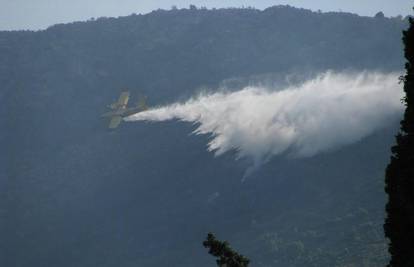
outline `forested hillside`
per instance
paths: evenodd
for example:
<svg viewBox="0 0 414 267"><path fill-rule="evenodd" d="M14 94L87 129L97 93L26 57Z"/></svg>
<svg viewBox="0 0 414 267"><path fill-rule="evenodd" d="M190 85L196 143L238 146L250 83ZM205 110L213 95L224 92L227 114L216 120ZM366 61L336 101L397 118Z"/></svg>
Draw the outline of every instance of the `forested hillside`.
<svg viewBox="0 0 414 267"><path fill-rule="evenodd" d="M284 83L286 75L301 79L329 69L340 71L359 70L401 71L403 64L401 33L408 23L401 18L363 17L346 13L321 13L285 6L275 6L262 11L254 9L188 9L158 10L148 14L114 18L103 18L53 26L43 31L0 32L0 146L0 252L0 266L180 266L214 266L214 260L208 256L201 243L207 233L213 231L250 258L252 266L381 266L387 261L386 244L382 231L385 198L383 178L398 120L391 122L389 128L350 146L306 159L273 158L242 184L241 180L249 164L245 159L237 160L231 152L217 157L205 150L210 136L188 135L196 126L182 122L150 123L124 123L114 131L107 130L107 122L99 117L124 89L130 90L135 102L140 94L147 96L150 105L160 105L187 98L200 91L226 86L233 90L256 81Z"/></svg>

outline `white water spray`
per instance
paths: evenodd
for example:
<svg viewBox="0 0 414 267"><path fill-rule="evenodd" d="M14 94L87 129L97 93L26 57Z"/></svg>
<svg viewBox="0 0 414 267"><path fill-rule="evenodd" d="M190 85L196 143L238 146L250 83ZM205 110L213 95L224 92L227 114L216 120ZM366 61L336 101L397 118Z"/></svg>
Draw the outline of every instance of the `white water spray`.
<svg viewBox="0 0 414 267"><path fill-rule="evenodd" d="M398 83L398 73L391 73L387 74L367 72L352 74L327 72L299 85L283 88L267 88L250 86L235 92L220 92L209 94L202 94L183 103L178 103L156 108L130 116L125 121L163 121L175 119L199 124L194 134L212 134L212 139L207 148L219 155L231 150L236 150L239 157L246 157L251 158L256 166L261 164L272 156L283 155L298 157L307 157L353 143L388 125L400 116L403 108L401 101L403 94L401 87Z"/></svg>

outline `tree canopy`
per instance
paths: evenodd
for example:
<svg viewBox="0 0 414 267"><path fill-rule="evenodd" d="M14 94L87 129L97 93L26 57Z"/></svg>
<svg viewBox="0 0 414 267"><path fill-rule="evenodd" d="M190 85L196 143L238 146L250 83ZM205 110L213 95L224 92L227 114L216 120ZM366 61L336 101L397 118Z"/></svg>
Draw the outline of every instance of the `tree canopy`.
<svg viewBox="0 0 414 267"><path fill-rule="evenodd" d="M207 238L203 243L203 247L209 248L209 253L214 256L219 258L216 261L218 266L223 267L221 266L230 267L247 267L249 263L249 259L242 255L238 253L230 247L228 241L220 241L216 239L213 233L208 233Z"/></svg>
<svg viewBox="0 0 414 267"><path fill-rule="evenodd" d="M403 40L405 47L405 57L407 61L405 65L406 71L405 75L401 79L404 83L404 88L405 96L402 100L406 107L399 134L396 137L396 144L392 149L392 153L391 160L386 170L386 189L389 199L386 208L388 215L385 222L384 228L386 236L390 239L389 250L391 256L391 260L389 266L397 267L414 266L414 101L414 21L411 17L409 20L410 24L409 29L403 32Z"/></svg>

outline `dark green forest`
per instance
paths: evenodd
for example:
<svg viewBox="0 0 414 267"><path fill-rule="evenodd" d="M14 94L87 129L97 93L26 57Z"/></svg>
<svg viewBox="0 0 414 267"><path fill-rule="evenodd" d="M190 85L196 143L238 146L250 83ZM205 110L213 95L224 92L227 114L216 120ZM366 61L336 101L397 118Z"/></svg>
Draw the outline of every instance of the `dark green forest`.
<svg viewBox="0 0 414 267"><path fill-rule="evenodd" d="M275 6L265 9L186 9L158 10L147 14L113 18L98 18L83 22L55 25L43 31L0 31L0 146L0 266L38 267L45 266L95 266L110 267L149 266L206 267L216 264L200 243L209 231L230 242L234 248L249 258L252 266L310 267L315 266L383 266L390 260L382 227L385 215L384 171L389 159L389 149L394 141L399 119L391 122L388 128L341 149L302 159L273 158L241 184L241 179L250 163L243 159L237 160L232 152L216 157L205 149L211 137L190 135L196 126L185 122L142 123L124 123L114 131L107 130L107 122L99 117L124 89L128 89L133 97L146 95L149 105L160 105L186 99L201 90L213 91L222 85L236 90L253 81L268 79L283 83L287 74L300 80L325 70L350 71L374 70L383 71L401 71L404 65L402 31L408 24L408 18L362 17L354 14L337 12L324 13L284 6Z"/></svg>

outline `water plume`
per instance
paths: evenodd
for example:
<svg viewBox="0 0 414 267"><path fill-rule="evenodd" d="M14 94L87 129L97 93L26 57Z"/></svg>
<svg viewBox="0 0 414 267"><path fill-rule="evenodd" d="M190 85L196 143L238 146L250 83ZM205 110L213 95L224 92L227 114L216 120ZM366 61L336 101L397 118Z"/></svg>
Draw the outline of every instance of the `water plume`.
<svg viewBox="0 0 414 267"><path fill-rule="evenodd" d="M231 150L236 150L238 157L244 157L252 159L255 166L260 165L271 157L279 155L294 157L308 157L354 143L382 128L399 118L403 108L401 101L403 94L401 87L398 83L398 73L381 73L373 72L351 73L342 73L326 72L300 84L289 86L285 88L270 88L251 86L232 92L221 91L208 94L201 94L184 102L155 108L126 117L125 121L163 121L176 119L197 124L194 134L210 134L212 138L208 145L208 150L220 155Z"/></svg>

